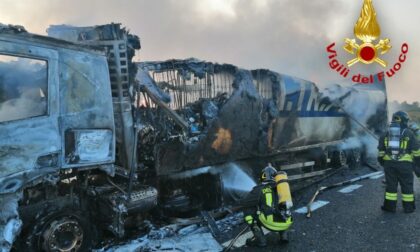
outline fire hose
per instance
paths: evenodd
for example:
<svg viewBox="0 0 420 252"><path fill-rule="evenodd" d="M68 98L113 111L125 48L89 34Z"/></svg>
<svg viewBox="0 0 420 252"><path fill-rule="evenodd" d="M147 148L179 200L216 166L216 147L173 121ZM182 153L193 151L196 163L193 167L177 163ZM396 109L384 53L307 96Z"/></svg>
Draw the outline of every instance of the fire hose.
<svg viewBox="0 0 420 252"><path fill-rule="evenodd" d="M311 207L312 203L314 202L316 198L321 192L329 190L334 188L343 186L347 185L363 180L371 178L371 177L383 174L382 170L378 172L370 173L368 174L353 178L353 179L348 180L333 184L332 185L319 187L312 197L307 205L307 212L306 217L309 218L310 218L312 214Z"/></svg>
<svg viewBox="0 0 420 252"><path fill-rule="evenodd" d="M248 224L243 230L242 229L229 244L226 248L223 249L223 252L226 252L230 250L240 236L246 232L249 228Z"/></svg>

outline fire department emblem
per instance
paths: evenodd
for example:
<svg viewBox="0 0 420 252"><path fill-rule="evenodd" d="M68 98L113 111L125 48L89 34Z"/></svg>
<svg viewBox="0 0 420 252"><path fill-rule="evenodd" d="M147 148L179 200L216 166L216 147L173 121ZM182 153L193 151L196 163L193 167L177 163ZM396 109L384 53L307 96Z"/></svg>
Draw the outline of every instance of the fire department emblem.
<svg viewBox="0 0 420 252"><path fill-rule="evenodd" d="M376 18L376 14L371 0L364 0L364 1L360 16L355 25L354 30L354 34L357 39L361 41L360 45L355 38L351 39L347 38L345 40L344 50L353 55L357 56L347 62L347 66L350 67L359 62L366 64L377 63L383 67L387 67L387 62L379 57L379 54L382 55L387 53L391 48L390 42L389 38L381 39L376 43L376 41L380 38L381 30Z"/></svg>

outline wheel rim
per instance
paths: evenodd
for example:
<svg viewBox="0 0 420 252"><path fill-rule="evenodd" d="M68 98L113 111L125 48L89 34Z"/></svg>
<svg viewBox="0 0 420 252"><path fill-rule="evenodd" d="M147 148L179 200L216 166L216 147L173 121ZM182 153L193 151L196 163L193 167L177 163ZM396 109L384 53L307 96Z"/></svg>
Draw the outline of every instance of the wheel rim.
<svg viewBox="0 0 420 252"><path fill-rule="evenodd" d="M355 162L358 163L361 161L361 152L358 150L353 150L353 154Z"/></svg>
<svg viewBox="0 0 420 252"><path fill-rule="evenodd" d="M347 161L345 152L343 151L339 151L338 156L341 167L342 166L346 165L346 161Z"/></svg>
<svg viewBox="0 0 420 252"><path fill-rule="evenodd" d="M43 240L43 246L44 250L49 251L53 251L66 252L77 251L81 247L83 240L83 229L78 221L67 217L63 217L63 218L55 220L49 223L42 234Z"/></svg>

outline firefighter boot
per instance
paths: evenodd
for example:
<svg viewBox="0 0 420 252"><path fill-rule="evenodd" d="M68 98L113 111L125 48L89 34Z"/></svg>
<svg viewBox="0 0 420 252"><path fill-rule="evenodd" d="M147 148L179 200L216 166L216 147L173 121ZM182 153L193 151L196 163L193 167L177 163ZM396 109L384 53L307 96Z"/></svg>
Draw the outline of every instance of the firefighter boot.
<svg viewBox="0 0 420 252"><path fill-rule="evenodd" d="M383 211L395 213L396 211L396 205L397 201L389 200L384 200L384 203L382 207L381 208Z"/></svg>
<svg viewBox="0 0 420 252"><path fill-rule="evenodd" d="M281 244L285 244L289 243L289 236L287 231L281 231L280 233L279 231L279 236L280 240L279 240Z"/></svg>
<svg viewBox="0 0 420 252"><path fill-rule="evenodd" d="M406 202L404 201L402 202L403 204L404 213L413 213L415 209L416 209L415 204L414 202Z"/></svg>
<svg viewBox="0 0 420 252"><path fill-rule="evenodd" d="M253 238L250 238L246 240L246 245L251 246L265 247L267 244L266 238L262 230L258 225L254 224L251 228L252 231L254 236Z"/></svg>

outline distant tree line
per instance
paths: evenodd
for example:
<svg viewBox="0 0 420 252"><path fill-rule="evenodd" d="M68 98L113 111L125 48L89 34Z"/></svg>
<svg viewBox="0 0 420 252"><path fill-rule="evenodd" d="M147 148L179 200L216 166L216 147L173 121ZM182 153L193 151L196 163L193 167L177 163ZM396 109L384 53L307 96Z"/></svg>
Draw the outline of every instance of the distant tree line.
<svg viewBox="0 0 420 252"><path fill-rule="evenodd" d="M391 113L396 112L394 111L401 110L407 112L410 116L411 120L415 121L416 123L420 124L420 103L418 102L417 101L410 104L405 101L404 102L392 101L394 102L390 102L388 107Z"/></svg>

